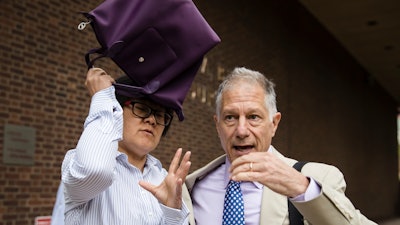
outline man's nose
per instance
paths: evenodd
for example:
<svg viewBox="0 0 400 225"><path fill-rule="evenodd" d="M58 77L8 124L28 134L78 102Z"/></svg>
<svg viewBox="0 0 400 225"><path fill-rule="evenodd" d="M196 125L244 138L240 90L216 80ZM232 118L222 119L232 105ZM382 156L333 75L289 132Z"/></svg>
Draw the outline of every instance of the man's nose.
<svg viewBox="0 0 400 225"><path fill-rule="evenodd" d="M248 125L249 125L246 118L244 117L239 117L239 118L236 130L236 136L241 139L246 137L249 136L249 132Z"/></svg>

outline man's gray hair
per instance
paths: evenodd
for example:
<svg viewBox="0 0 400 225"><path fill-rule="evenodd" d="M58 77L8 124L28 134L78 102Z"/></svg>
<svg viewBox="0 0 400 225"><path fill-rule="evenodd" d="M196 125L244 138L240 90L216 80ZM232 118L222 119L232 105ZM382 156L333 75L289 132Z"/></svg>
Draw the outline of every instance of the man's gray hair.
<svg viewBox="0 0 400 225"><path fill-rule="evenodd" d="M274 88L275 84L271 80L267 79L264 75L257 71L251 70L244 67L236 67L228 74L219 86L216 96L216 114L219 119L219 117L221 108L222 94L226 91L244 82L253 85L260 85L264 89L265 97L265 105L269 113L272 122L273 116L277 113L276 98L276 94Z"/></svg>

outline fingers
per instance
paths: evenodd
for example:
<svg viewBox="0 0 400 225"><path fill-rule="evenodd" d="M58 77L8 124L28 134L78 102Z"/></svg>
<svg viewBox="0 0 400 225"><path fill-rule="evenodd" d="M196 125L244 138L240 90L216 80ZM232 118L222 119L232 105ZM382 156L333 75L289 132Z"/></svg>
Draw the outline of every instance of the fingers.
<svg viewBox="0 0 400 225"><path fill-rule="evenodd" d="M231 173L234 174L245 172L257 172L256 166L257 168L257 163L255 162L245 162L241 164L236 164L235 166L231 166Z"/></svg>
<svg viewBox="0 0 400 225"><path fill-rule="evenodd" d="M237 181L256 181L268 187L275 192L291 197L296 196L304 192L308 186L308 179L296 170L273 154L266 152L254 152L237 158L232 162L230 170L231 174L231 179Z"/></svg>
<svg viewBox="0 0 400 225"><path fill-rule="evenodd" d="M237 181L256 181L259 171L257 171L256 166L257 165L253 162L248 162L250 163L244 163L239 165L234 168L233 169L231 173L231 179Z"/></svg>
<svg viewBox="0 0 400 225"><path fill-rule="evenodd" d="M260 160L260 156L258 156L259 154L256 155L255 153L249 153L251 154L244 155L240 157L239 157L232 162L230 170L231 173L235 171L238 172L255 171L256 163Z"/></svg>
<svg viewBox="0 0 400 225"><path fill-rule="evenodd" d="M177 169L179 165L179 161L182 153L182 148L178 148L170 164L169 171L167 172L172 173L174 173Z"/></svg>
<svg viewBox="0 0 400 225"><path fill-rule="evenodd" d="M101 90L110 87L114 82L115 84L115 80L102 69L100 68L92 68L88 70L86 78L85 84L91 96L92 96L97 92Z"/></svg>
<svg viewBox="0 0 400 225"><path fill-rule="evenodd" d="M265 152L254 152L243 156L239 157L233 161L230 168L231 178L236 181L259 181L259 177L267 172L265 165L269 164L273 161L273 157L269 153Z"/></svg>
<svg viewBox="0 0 400 225"><path fill-rule="evenodd" d="M143 188L151 193L155 196L156 196L156 186L155 186L148 182L141 180L143 181L139 181L139 185Z"/></svg>
<svg viewBox="0 0 400 225"><path fill-rule="evenodd" d="M95 77L104 75L108 75L107 74L103 69L99 68L92 68L87 71L87 80L91 80L95 79Z"/></svg>
<svg viewBox="0 0 400 225"><path fill-rule="evenodd" d="M190 158L191 154L191 152L189 151L187 151L184 156L180 165L180 167L177 172L177 176L181 178L182 180L186 180L185 179L189 171L191 164Z"/></svg>
<svg viewBox="0 0 400 225"><path fill-rule="evenodd" d="M186 152L183 157L181 162L179 163L182 153L182 148L178 148L172 161L171 162L168 173L174 174L179 178L183 179L184 180L186 176L187 175L191 164L190 160L191 152L189 151Z"/></svg>

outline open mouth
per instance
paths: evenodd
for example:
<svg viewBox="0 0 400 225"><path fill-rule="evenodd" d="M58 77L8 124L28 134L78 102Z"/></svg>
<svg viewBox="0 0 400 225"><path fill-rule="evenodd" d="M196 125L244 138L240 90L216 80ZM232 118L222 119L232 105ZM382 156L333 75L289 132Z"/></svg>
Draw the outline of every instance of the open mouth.
<svg viewBox="0 0 400 225"><path fill-rule="evenodd" d="M233 146L234 149L238 151L248 151L254 148L254 146L252 145L246 145L242 146Z"/></svg>

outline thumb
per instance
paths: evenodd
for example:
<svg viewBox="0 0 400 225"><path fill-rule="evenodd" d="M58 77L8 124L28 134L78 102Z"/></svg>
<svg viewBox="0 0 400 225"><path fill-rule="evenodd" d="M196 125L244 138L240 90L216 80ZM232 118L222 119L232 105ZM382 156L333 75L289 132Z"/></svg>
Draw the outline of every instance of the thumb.
<svg viewBox="0 0 400 225"><path fill-rule="evenodd" d="M154 195L155 195L156 191L156 186L148 182L144 181L139 181L139 185L143 188L148 191Z"/></svg>

